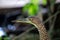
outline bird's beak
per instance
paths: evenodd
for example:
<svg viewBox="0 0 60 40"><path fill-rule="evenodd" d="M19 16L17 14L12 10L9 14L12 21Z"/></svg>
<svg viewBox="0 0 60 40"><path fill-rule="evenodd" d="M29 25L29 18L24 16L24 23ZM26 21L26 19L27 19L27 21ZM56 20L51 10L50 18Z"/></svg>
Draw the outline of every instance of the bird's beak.
<svg viewBox="0 0 60 40"><path fill-rule="evenodd" d="M14 20L11 22L22 23L27 23L32 24L27 18L25 19L18 20Z"/></svg>

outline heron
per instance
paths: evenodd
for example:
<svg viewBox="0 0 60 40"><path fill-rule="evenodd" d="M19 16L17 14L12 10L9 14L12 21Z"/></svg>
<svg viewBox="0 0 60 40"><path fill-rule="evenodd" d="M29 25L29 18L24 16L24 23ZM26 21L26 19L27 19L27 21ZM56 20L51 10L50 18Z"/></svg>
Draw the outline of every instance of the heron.
<svg viewBox="0 0 60 40"><path fill-rule="evenodd" d="M42 21L37 17L28 17L28 19L27 17L25 21L23 20L16 20L12 22L14 22L27 23L29 23L33 25L38 29L39 34L40 38L39 36L40 40L50 40L48 33Z"/></svg>

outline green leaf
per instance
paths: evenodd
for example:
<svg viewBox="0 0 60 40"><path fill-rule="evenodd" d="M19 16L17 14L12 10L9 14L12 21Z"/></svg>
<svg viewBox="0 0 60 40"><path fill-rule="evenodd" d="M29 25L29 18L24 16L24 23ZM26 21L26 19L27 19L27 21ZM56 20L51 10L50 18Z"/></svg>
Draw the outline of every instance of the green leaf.
<svg viewBox="0 0 60 40"><path fill-rule="evenodd" d="M39 8L38 5L35 5L31 3L26 5L25 5L23 9L23 12L26 12L27 10L28 15L31 16L35 16L37 13Z"/></svg>
<svg viewBox="0 0 60 40"><path fill-rule="evenodd" d="M44 0L42 1L44 6L45 5L47 4L47 0Z"/></svg>

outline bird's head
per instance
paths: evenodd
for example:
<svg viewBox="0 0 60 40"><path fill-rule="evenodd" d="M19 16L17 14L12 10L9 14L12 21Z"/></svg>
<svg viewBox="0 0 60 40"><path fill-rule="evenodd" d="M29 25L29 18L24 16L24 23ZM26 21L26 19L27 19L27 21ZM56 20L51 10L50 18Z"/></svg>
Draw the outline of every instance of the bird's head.
<svg viewBox="0 0 60 40"><path fill-rule="evenodd" d="M40 23L40 21L38 17L28 17L28 18L20 20L11 21L14 22L22 23L26 23L35 24Z"/></svg>

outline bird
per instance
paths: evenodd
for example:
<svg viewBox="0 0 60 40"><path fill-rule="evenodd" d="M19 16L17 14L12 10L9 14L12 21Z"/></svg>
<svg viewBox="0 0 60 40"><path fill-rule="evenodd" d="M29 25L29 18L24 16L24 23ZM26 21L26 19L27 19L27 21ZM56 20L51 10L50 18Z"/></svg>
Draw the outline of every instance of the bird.
<svg viewBox="0 0 60 40"><path fill-rule="evenodd" d="M28 19L27 17L25 21L23 20L16 20L12 22L18 22L22 23L20 22L25 23L29 23L33 25L38 29L39 35L40 36L39 39L42 40L50 40L48 33L42 21L37 17L28 17Z"/></svg>

